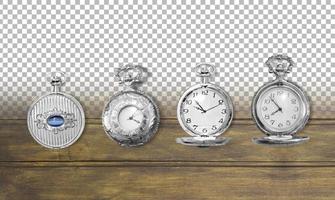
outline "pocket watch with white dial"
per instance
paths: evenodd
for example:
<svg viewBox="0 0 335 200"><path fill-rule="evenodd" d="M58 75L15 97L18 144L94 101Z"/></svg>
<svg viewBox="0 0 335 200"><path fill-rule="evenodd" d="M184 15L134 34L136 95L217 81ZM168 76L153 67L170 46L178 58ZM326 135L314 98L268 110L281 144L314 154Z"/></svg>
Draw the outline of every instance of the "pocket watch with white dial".
<svg viewBox="0 0 335 200"><path fill-rule="evenodd" d="M233 118L233 104L231 98L225 90L219 86L209 82L215 73L215 66L208 64L200 64L195 68L198 76L202 78L202 83L189 88L182 96L179 102L177 112L178 120L183 130L192 137L187 137L177 138L177 143L190 146L197 146L201 147L218 146L224 145L229 142L230 138L218 137L222 134L229 128Z"/></svg>
<svg viewBox="0 0 335 200"><path fill-rule="evenodd" d="M276 78L275 80L268 83L261 87L257 92L253 100L252 107L252 115L259 129L267 135L266 137L258 138L254 138L253 141L258 144L281 145L289 145L298 144L309 140L309 137L305 136L297 136L296 134L303 129L309 120L310 112L310 108L309 99L303 89L293 82L285 79L286 75L291 72L292 69L295 65L291 58L285 55L274 55L268 59L265 65L269 68L269 72L275 74Z"/></svg>
<svg viewBox="0 0 335 200"><path fill-rule="evenodd" d="M155 135L158 130L160 119L158 107L152 98L146 94L136 89L136 84L143 82L144 78L143 76L145 71L143 67L136 65L127 65L118 70L117 75L120 84L124 85L124 89L120 92L114 95L107 104L103 112L102 119L106 134L116 141L122 146L131 147L143 145L149 141Z"/></svg>
<svg viewBox="0 0 335 200"><path fill-rule="evenodd" d="M59 149L68 147L77 141L82 134L85 126L85 116L84 111L80 103L73 97L60 91L61 86L65 83L65 73L57 72L52 74L50 81L54 91L37 99L31 106L28 112L27 121L29 131L33 138L40 144L45 147L53 149Z"/></svg>

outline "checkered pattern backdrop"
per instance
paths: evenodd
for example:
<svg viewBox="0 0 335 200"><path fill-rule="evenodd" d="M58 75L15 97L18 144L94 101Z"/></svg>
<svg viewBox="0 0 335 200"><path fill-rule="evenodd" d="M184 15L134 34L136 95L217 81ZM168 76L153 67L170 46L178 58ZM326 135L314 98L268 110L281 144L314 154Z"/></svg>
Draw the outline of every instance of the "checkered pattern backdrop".
<svg viewBox="0 0 335 200"><path fill-rule="evenodd" d="M314 118L334 118L335 107L335 1L328 0L260 1L250 2L237 1L173 0L168 3L162 0L108 1L95 1L39 0L32 4L28 0L16 1L1 1L0 10L0 118L6 119L25 118L27 109L35 97L48 92L50 88L45 78L52 71L58 70L66 71L70 78L63 90L72 94L83 103L88 118L98 118L106 102L112 94L120 90L113 76L115 69L127 63L139 63L148 68L152 75L141 89L148 92L157 99L163 117L175 117L176 105L180 95L186 88L199 81L191 69L198 63L205 62L214 64L218 67L215 81L226 89L234 99L237 117L242 118L250 117L250 106L252 97L259 86L273 78L262 64L274 53L285 53L294 58L298 65L289 77L303 86L311 97Z"/></svg>

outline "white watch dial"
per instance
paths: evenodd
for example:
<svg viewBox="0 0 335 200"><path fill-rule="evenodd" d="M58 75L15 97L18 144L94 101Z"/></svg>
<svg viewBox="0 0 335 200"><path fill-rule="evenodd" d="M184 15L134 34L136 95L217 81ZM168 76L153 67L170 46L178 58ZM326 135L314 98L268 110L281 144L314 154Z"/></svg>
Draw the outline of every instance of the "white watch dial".
<svg viewBox="0 0 335 200"><path fill-rule="evenodd" d="M127 106L120 111L118 119L119 121L120 127L125 131L130 131L138 129L142 124L144 119L144 116L141 110L134 106Z"/></svg>
<svg viewBox="0 0 335 200"><path fill-rule="evenodd" d="M201 87L201 88L194 90L186 95L181 104L180 111L181 118L185 127L190 131L197 135L202 136L210 136L215 134L219 131L223 129L226 124L227 120L229 120L227 116L231 112L228 107L228 99L223 94L218 91L208 87Z"/></svg>
<svg viewBox="0 0 335 200"><path fill-rule="evenodd" d="M298 122L301 118L303 108L303 104L301 99L296 92L288 88L278 86L280 87L274 87L267 90L261 94L258 100L257 105L257 113L261 122L269 129L275 132L286 132L291 130L296 127Z"/></svg>

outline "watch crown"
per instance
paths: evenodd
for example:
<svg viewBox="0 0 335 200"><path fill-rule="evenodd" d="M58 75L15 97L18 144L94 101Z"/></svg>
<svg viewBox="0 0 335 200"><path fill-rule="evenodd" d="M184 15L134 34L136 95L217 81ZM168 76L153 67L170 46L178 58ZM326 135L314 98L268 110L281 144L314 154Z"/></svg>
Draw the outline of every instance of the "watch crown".
<svg viewBox="0 0 335 200"><path fill-rule="evenodd" d="M274 73L277 77L278 78L282 78L286 76L286 74L290 73L292 71L292 67L296 66L295 65L294 61L289 57L286 55L281 54L277 54L277 55L272 56L266 61L265 66L269 68L269 72L272 73Z"/></svg>
<svg viewBox="0 0 335 200"><path fill-rule="evenodd" d="M64 85L66 83L66 79L67 77L65 72L57 71L59 72L52 72L50 78L49 76L48 80L50 83L54 88L54 92L58 92L60 91L60 87Z"/></svg>
<svg viewBox="0 0 335 200"><path fill-rule="evenodd" d="M132 85L135 83L140 83L144 81L143 78L144 68L140 65L139 65L128 64L118 69L117 70L116 76L120 84Z"/></svg>
<svg viewBox="0 0 335 200"><path fill-rule="evenodd" d="M208 82L210 78L212 78L214 76L215 72L215 66L210 64L204 63L197 65L195 68L197 75L198 76L202 78L204 83Z"/></svg>

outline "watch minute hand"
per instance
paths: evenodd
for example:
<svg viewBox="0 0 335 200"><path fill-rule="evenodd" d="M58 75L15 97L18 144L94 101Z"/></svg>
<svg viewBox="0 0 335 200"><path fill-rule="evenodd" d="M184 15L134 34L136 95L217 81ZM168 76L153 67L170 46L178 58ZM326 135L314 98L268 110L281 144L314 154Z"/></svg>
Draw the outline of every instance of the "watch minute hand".
<svg viewBox="0 0 335 200"><path fill-rule="evenodd" d="M275 102L273 98L270 98L270 99L278 108L279 109L281 110L282 108L278 105L276 101Z"/></svg>
<svg viewBox="0 0 335 200"><path fill-rule="evenodd" d="M210 110L214 109L222 104L218 104L218 105L212 107L206 110L206 112L210 111Z"/></svg>

